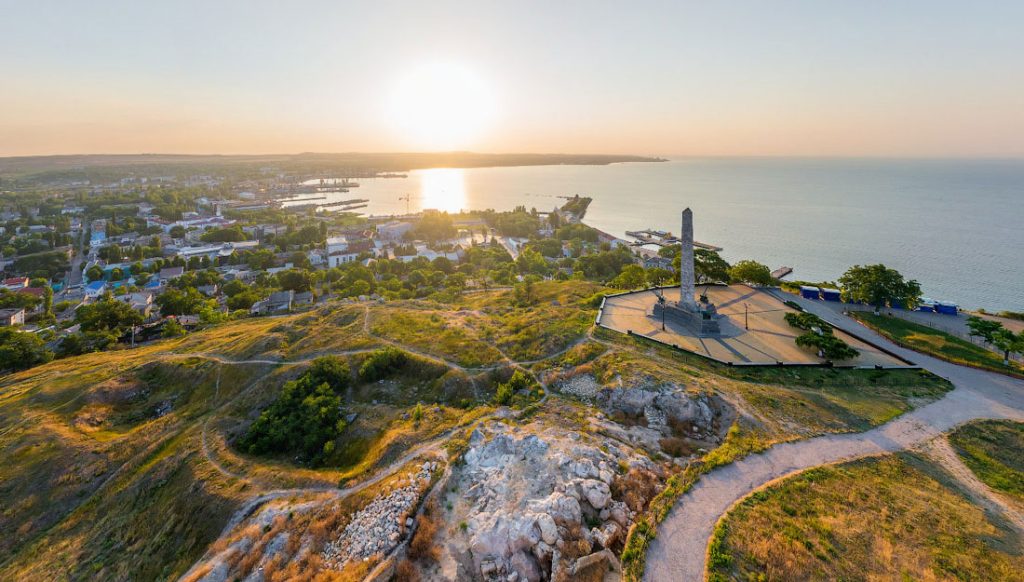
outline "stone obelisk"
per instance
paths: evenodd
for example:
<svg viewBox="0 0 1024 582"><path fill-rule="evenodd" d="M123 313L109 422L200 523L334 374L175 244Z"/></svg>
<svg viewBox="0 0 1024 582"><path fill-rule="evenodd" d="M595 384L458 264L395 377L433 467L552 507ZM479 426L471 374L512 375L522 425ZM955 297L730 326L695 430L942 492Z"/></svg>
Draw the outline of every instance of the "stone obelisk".
<svg viewBox="0 0 1024 582"><path fill-rule="evenodd" d="M692 311L698 311L695 299L694 247L693 222L693 212L687 207L682 213L682 219L680 240L681 244L680 267L680 293L679 306Z"/></svg>

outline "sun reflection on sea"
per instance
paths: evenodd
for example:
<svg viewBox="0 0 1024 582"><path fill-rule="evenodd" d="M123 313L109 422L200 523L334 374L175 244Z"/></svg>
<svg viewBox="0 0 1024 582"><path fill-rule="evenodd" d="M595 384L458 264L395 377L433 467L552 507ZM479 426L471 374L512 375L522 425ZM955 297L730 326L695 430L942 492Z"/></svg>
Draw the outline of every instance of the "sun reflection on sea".
<svg viewBox="0 0 1024 582"><path fill-rule="evenodd" d="M467 207L464 174L463 169L451 168L436 168L419 171L421 205L421 209L433 209L455 213Z"/></svg>

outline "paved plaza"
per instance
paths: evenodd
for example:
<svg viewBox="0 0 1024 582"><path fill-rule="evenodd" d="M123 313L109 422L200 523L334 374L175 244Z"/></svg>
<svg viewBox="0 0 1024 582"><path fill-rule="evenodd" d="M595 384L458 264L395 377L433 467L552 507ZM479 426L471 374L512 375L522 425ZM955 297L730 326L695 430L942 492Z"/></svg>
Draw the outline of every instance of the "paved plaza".
<svg viewBox="0 0 1024 582"><path fill-rule="evenodd" d="M814 353L796 346L795 339L804 332L788 325L783 318L786 312L796 312L767 292L744 285L708 286L706 292L711 302L715 304L722 317L720 321L721 334L713 337L700 337L682 326L667 321L662 331L662 320L651 315L657 296L654 291L645 291L607 298L600 322L604 326L623 332L632 331L724 362L745 363L819 363L824 361ZM842 365L871 366L902 366L907 364L837 329L835 334L860 352L858 358L838 363ZM679 300L679 289L665 289L666 300ZM700 286L698 293L706 289Z"/></svg>

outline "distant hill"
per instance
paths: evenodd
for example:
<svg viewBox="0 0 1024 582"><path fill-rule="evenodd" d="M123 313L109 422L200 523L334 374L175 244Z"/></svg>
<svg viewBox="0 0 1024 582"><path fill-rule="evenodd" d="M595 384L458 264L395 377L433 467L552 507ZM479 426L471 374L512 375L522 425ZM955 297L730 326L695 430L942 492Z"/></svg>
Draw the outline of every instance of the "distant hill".
<svg viewBox="0 0 1024 582"><path fill-rule="evenodd" d="M493 154L465 152L409 153L311 153L268 155L186 155L164 154L29 156L0 158L0 176L12 178L40 177L44 175L55 178L89 178L97 170L133 173L137 175L167 175L205 173L222 173L226 170L244 174L248 171L257 172L268 167L287 172L328 172L347 171L355 175L372 172L395 172L438 167L478 167L556 165L601 165L626 162L648 162L665 161L658 158L627 155L565 154L529 154L525 153Z"/></svg>

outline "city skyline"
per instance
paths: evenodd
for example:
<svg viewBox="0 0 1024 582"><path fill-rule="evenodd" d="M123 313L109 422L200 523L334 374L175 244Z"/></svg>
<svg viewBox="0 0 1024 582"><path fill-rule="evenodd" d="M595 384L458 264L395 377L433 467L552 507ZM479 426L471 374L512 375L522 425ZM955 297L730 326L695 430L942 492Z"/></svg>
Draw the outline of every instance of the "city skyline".
<svg viewBox="0 0 1024 582"><path fill-rule="evenodd" d="M177 3L170 7L105 1L87 6L65 1L8 6L9 21L23 23L0 37L0 65L5 71L5 89L0 95L0 155L119 153L283 153L307 151L439 151L617 153L669 156L1023 157L1024 139L1024 36L1017 34L1024 7L1007 3L967 7L949 2L908 2L896 7L841 6L810 2L705 4L648 3L627 7L588 3L485 5L441 1L428 8L394 2L338 5L315 2L285 8L266 3Z"/></svg>

